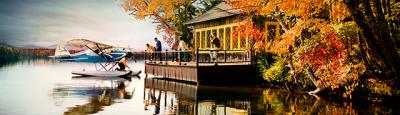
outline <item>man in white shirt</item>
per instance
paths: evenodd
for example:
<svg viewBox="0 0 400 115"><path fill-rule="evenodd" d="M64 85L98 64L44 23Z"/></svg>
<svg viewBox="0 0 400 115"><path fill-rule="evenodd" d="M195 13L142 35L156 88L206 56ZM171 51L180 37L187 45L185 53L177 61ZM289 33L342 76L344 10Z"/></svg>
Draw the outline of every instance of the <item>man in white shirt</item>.
<svg viewBox="0 0 400 115"><path fill-rule="evenodd" d="M188 48L185 41L181 39L183 38L180 37L178 38L179 42L177 50L180 51L179 54L179 59L180 61L182 56L183 56L183 60L186 61L188 60L188 54L187 50L188 52Z"/></svg>

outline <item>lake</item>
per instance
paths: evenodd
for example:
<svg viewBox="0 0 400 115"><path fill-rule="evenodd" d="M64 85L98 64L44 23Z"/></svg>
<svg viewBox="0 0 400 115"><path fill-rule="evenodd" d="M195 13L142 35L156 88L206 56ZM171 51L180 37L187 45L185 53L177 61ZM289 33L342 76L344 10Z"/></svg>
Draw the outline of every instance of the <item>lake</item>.
<svg viewBox="0 0 400 115"><path fill-rule="evenodd" d="M366 103L345 102L327 99L302 93L291 94L282 89L274 89L238 86L199 86L192 84L155 79L150 74L147 79L143 73L138 76L130 76L126 78L95 78L91 77L79 78L74 78L70 71L79 70L91 70L95 69L93 63L73 63L59 62L49 59L31 59L29 60L21 60L0 65L0 115L19 115L30 114L37 115L78 114L98 114L111 115L130 114L141 115L164 114L187 114L212 115L281 114L392 114L400 114L400 107L389 104ZM143 70L144 66L143 60L136 63L130 62L131 68Z"/></svg>

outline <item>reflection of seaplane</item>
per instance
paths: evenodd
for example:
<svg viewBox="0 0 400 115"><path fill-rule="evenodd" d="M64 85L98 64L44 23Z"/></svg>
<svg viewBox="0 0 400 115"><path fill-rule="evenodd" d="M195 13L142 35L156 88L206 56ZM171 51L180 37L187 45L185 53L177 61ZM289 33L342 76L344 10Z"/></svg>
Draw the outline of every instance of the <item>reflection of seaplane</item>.
<svg viewBox="0 0 400 115"><path fill-rule="evenodd" d="M120 60L124 57L128 55L133 55L131 51L129 51L124 48L120 48L100 43L99 43L84 39L74 39L59 44L56 49L54 58L62 62L79 62L94 63L97 71L73 71L72 74L86 76L118 76L137 75L141 73L141 70L119 71L115 71L115 66L117 65L116 61ZM101 67L97 67L98 64Z"/></svg>

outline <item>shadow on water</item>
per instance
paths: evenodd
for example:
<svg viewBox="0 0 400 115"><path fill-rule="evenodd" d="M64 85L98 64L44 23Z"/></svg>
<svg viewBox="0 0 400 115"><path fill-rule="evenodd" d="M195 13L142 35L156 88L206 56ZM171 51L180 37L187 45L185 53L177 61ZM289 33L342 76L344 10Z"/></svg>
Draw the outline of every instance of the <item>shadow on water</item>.
<svg viewBox="0 0 400 115"><path fill-rule="evenodd" d="M115 101L118 99L131 99L134 93L135 89L131 90L127 88L131 83L132 78L128 77L121 78L119 77L110 77L106 78L92 77L73 77L72 80L88 80L95 81L94 83L90 83L84 84L81 83L77 84L58 84L53 90L53 97L58 99L58 100L74 96L77 97L88 97L87 103L66 108L68 109L63 113L66 115L74 115L91 114L96 113L103 110L104 107L109 106L115 103L119 103L124 101Z"/></svg>
<svg viewBox="0 0 400 115"><path fill-rule="evenodd" d="M162 80L160 79L146 78L145 80L144 101L145 105L144 109L147 111L153 111L154 114L167 114L214 115L220 115L233 114L237 115L258 114L334 114L372 114L376 113L381 114L397 114L400 112L396 106L386 106L368 103L343 102L321 98L321 97L298 93L293 94L288 92L283 89L268 89L249 87L239 87L205 86L199 86L173 81Z"/></svg>

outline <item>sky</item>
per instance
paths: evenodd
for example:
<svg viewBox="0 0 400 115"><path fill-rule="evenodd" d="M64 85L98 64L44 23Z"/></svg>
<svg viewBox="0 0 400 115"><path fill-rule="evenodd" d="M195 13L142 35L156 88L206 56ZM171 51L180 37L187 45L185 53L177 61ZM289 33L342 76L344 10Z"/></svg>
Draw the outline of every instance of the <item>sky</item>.
<svg viewBox="0 0 400 115"><path fill-rule="evenodd" d="M145 43L154 44L153 38L156 37L160 38L160 35L157 35L155 29L156 25L150 22L152 20L136 20L125 12L120 4L114 0L0 0L0 43L4 43L15 46L20 47L32 45L45 47L57 44L61 42L76 38L83 38L108 44L117 46L134 48L140 50L145 50Z"/></svg>

